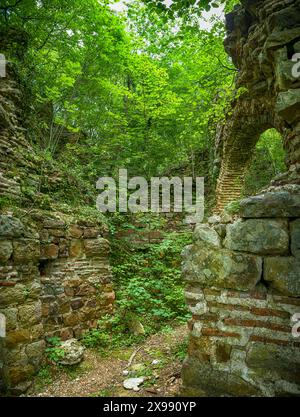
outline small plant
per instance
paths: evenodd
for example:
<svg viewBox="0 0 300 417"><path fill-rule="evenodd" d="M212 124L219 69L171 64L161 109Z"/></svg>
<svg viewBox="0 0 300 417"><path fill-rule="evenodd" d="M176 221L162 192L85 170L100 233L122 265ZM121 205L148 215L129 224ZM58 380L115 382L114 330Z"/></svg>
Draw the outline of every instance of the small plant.
<svg viewBox="0 0 300 417"><path fill-rule="evenodd" d="M228 203L225 208L225 211L230 214L237 214L239 212L240 208L240 202L238 201L233 201L229 203Z"/></svg>
<svg viewBox="0 0 300 417"><path fill-rule="evenodd" d="M171 352L173 356L181 361L182 361L185 359L187 351L188 351L188 337L184 337L186 338L180 343L175 346L171 349Z"/></svg>
<svg viewBox="0 0 300 417"><path fill-rule="evenodd" d="M86 347L91 348L96 348L94 347L100 348L104 348L108 346L110 341L109 335L102 330L100 329L93 329L88 332L86 332L81 341Z"/></svg>
<svg viewBox="0 0 300 417"><path fill-rule="evenodd" d="M65 354L64 350L60 347L61 345L61 340L57 337L53 337L47 339L48 346L45 351L47 356L48 360L52 362L57 363L63 358L64 358Z"/></svg>
<svg viewBox="0 0 300 417"><path fill-rule="evenodd" d="M48 365L44 365L39 371L36 377L36 385L38 389L42 389L47 385L51 384L53 381L50 366Z"/></svg>

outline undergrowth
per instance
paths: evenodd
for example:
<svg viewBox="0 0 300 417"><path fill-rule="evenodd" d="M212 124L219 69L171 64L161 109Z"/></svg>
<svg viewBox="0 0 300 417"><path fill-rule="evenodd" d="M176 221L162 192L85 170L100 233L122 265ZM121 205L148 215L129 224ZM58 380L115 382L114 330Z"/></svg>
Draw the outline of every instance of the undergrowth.
<svg viewBox="0 0 300 417"><path fill-rule="evenodd" d="M183 248L191 242L191 232L171 232L165 231L163 240L159 243L153 243L135 248L131 243L119 239L111 238L112 254L111 259L113 275L113 281L116 294L115 312L113 316L108 315L99 320L97 328L90 331L83 336L83 343L88 347L98 347L104 355L106 350L111 346L122 347L130 346L141 341L147 336L168 327L187 322L190 316L187 310L183 293L183 283L181 275L181 253ZM130 330L132 322L137 322L145 331L136 337ZM153 230L150 214L145 222L147 230ZM130 224L126 218L125 229L131 227L136 228L135 224ZM153 217L156 228L158 225L158 217Z"/></svg>

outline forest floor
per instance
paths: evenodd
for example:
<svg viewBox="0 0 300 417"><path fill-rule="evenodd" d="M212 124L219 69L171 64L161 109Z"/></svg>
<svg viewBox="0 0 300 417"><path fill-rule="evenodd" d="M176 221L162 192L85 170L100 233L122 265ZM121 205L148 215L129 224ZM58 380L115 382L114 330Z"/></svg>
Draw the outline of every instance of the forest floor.
<svg viewBox="0 0 300 417"><path fill-rule="evenodd" d="M151 335L141 343L127 348L113 348L104 354L94 349L86 349L84 360L78 366L67 367L47 365L39 372L27 396L51 397L146 397L156 396L171 397L178 395L181 382L180 378L182 362L185 355L188 330L186 325ZM130 377L138 377L143 375L145 379L138 392L123 388L123 381ZM126 376L122 373L127 370L131 373ZM130 358L132 362L129 367Z"/></svg>

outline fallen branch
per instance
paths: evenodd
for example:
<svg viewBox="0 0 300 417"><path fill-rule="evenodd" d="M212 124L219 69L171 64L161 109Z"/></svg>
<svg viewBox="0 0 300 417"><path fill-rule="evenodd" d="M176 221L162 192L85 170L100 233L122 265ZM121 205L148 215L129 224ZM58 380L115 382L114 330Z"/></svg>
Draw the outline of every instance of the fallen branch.
<svg viewBox="0 0 300 417"><path fill-rule="evenodd" d="M130 358L126 367L127 368L129 368L131 365L134 359L137 354L142 348L142 346L141 346L133 352Z"/></svg>

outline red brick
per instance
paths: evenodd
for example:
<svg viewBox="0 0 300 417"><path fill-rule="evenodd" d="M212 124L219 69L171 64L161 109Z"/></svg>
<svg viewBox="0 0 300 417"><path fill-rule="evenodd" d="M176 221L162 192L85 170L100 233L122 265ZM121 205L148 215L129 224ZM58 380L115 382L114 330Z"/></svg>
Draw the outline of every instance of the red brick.
<svg viewBox="0 0 300 417"><path fill-rule="evenodd" d="M275 298L277 302L279 302L283 304L287 304L300 306L300 299L293 298L289 297L277 296L273 298Z"/></svg>
<svg viewBox="0 0 300 417"><path fill-rule="evenodd" d="M216 296L221 295L221 291L213 289L205 288L204 290L203 288L203 293L206 295L214 295Z"/></svg>
<svg viewBox="0 0 300 417"><path fill-rule="evenodd" d="M290 345L292 345L296 347L300 347L300 342L293 342L277 339L272 339L265 337L261 336L251 335L250 337L250 341L259 342L261 342L267 344L273 344L285 346Z"/></svg>
<svg viewBox="0 0 300 417"><path fill-rule="evenodd" d="M206 313L200 316L196 315L193 315L193 320L196 321L204 322L205 321L218 321L219 317L217 314L211 313Z"/></svg>
<svg viewBox="0 0 300 417"><path fill-rule="evenodd" d="M272 316L284 318L289 318L290 316L289 312L277 310L265 308L261 308L253 307L251 309L251 313L262 316Z"/></svg>
<svg viewBox="0 0 300 417"><path fill-rule="evenodd" d="M233 332L221 331L217 329L211 328L203 328L202 331L202 335L207 336L225 337L229 337L240 338L240 335L237 333Z"/></svg>
<svg viewBox="0 0 300 417"><path fill-rule="evenodd" d="M270 329L276 331L280 331L290 333L292 329L288 326L281 325L273 323L270 323L261 321L242 319L225 318L227 319L224 319L224 323L227 325L239 326L243 327L262 328Z"/></svg>
<svg viewBox="0 0 300 417"><path fill-rule="evenodd" d="M227 297L240 298L244 299L247 298L251 298L255 299L264 300L266 299L266 294L256 291L244 292L232 291L228 291L227 296Z"/></svg>
<svg viewBox="0 0 300 417"><path fill-rule="evenodd" d="M13 287L17 284L15 282L1 281L0 284L0 286L9 287Z"/></svg>
<svg viewBox="0 0 300 417"><path fill-rule="evenodd" d="M232 310L243 311L248 311L250 310L249 307L245 306L230 304L221 303L215 302L207 302L207 304L209 307L213 307L232 311Z"/></svg>

